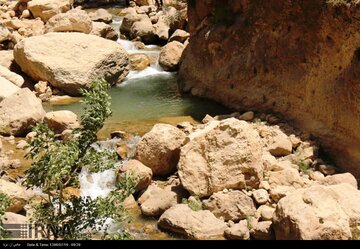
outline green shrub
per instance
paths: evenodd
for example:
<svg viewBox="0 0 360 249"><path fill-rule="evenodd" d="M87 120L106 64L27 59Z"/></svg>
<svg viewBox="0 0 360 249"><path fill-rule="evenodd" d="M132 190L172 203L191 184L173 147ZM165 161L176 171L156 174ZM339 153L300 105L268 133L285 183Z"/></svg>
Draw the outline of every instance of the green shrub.
<svg viewBox="0 0 360 249"><path fill-rule="evenodd" d="M103 238L108 238L106 221L109 217L115 220L121 220L126 217L124 208L122 204L126 197L133 193L136 179L123 178L126 184L120 182L108 196L95 198L73 196L65 198L64 190L69 187L78 187L79 173L83 167L87 167L90 172L98 172L114 168L114 164L117 160L117 155L115 151L107 150L97 151L91 145L97 141L97 133L103 126L106 119L111 115L110 98L108 94L109 84L103 80L97 80L91 84L88 89L81 91L85 97L82 102L85 111L81 117L81 127L73 131L74 138L70 141L58 140L55 135L45 123L38 124L33 130L37 135L30 145L30 151L27 156L34 161L27 172L25 184L29 187L38 187L48 196L35 206L35 211L32 219L39 224L54 226L62 228L67 227L67 233L61 234L47 234L47 239L89 239L98 231L103 231Z"/></svg>
<svg viewBox="0 0 360 249"><path fill-rule="evenodd" d="M3 193L0 193L0 239L3 239L7 237L8 235L7 231L4 229L3 224L3 219L6 209L11 205L11 201L10 197Z"/></svg>

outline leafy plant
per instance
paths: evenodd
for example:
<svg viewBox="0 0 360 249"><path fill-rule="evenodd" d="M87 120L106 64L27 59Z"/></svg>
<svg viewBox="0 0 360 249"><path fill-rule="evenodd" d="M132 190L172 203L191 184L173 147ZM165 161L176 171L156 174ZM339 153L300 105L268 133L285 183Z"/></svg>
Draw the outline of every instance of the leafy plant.
<svg viewBox="0 0 360 249"><path fill-rule="evenodd" d="M194 211L199 211L203 209L203 206L201 201L199 197L197 196L193 197L188 198L190 199L183 198L182 201L183 204L187 204L191 210L192 209Z"/></svg>
<svg viewBox="0 0 360 249"><path fill-rule="evenodd" d="M69 141L58 140L46 124L38 124L33 130L37 135L30 144L30 151L27 156L34 161L27 172L25 184L29 187L39 187L47 196L37 204L33 218L37 223L62 229L67 228L66 233L57 234L53 233L46 234L47 239L89 239L98 231L103 231L103 238L108 237L108 230L107 219L122 220L126 215L122 204L126 197L133 193L135 184L133 180L125 177L122 181L126 181L126 189L121 181L108 196L94 199L89 197L71 196L65 199L64 190L70 187L78 187L79 173L83 167L87 167L88 171L92 173L99 172L113 168L117 158L116 152L111 150L97 150L91 145L97 141L97 133L103 126L106 119L111 115L110 98L108 94L109 84L103 80L95 80L88 89L82 90L82 94L86 97L82 102L84 106L84 112L81 117L81 127L73 131L73 139Z"/></svg>
<svg viewBox="0 0 360 249"><path fill-rule="evenodd" d="M4 229L3 224L3 218L5 214L6 209L11 205L11 201L10 197L3 193L0 193L0 239L6 238L8 236L8 232Z"/></svg>
<svg viewBox="0 0 360 249"><path fill-rule="evenodd" d="M309 164L303 161L300 161L296 163L298 166L300 171L304 173L305 174L309 173L310 168L311 168Z"/></svg>

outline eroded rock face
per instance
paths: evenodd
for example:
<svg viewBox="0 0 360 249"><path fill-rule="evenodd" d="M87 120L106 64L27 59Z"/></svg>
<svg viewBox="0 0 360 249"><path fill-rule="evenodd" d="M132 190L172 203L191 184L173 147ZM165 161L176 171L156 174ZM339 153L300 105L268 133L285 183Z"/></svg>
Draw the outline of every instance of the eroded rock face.
<svg viewBox="0 0 360 249"><path fill-rule="evenodd" d="M202 197L209 196L213 193L218 192L226 188L231 189L242 189L246 186L255 188L259 186L263 176L263 168L261 160L260 162L262 151L262 142L258 133L246 122L232 118L221 121L212 121L207 124L204 129L191 134L188 138L189 142L181 148L180 158L178 166L179 177L184 187L193 195Z"/></svg>
<svg viewBox="0 0 360 249"><path fill-rule="evenodd" d="M24 39L15 46L14 53L15 59L24 72L37 81L47 81L52 85L72 95L79 95L79 89L91 83L94 79L103 78L112 84L119 83L125 78L129 71L128 66L129 60L128 55L118 43L92 35L88 35L80 33L59 33L55 32L39 36Z"/></svg>
<svg viewBox="0 0 360 249"><path fill-rule="evenodd" d="M227 227L225 223L217 218L208 210L194 211L185 204L179 204L167 210L160 218L158 222L158 226L166 230L181 234L193 239L210 239L219 238L223 237L224 232Z"/></svg>
<svg viewBox="0 0 360 249"><path fill-rule="evenodd" d="M27 88L22 88L17 91L0 102L0 134L7 135L26 135L30 130L32 125L34 125L38 122L41 121L45 114L42 104L41 100L36 97L34 93Z"/></svg>
<svg viewBox="0 0 360 249"><path fill-rule="evenodd" d="M359 93L359 68L358 50L360 39L358 19L360 15L357 1L330 1L316 0L312 1L290 0L251 1L243 0L233 1L199 0L188 6L190 32L192 36L184 53L179 73L182 78L182 89L187 91L216 100L228 106L240 109L249 108L266 111L270 110L281 113L299 127L310 132L321 139L324 146L344 169L360 176L360 126L356 125L360 122ZM225 13L226 18L219 18L216 26L212 21L213 13ZM229 23L228 27L223 23Z"/></svg>

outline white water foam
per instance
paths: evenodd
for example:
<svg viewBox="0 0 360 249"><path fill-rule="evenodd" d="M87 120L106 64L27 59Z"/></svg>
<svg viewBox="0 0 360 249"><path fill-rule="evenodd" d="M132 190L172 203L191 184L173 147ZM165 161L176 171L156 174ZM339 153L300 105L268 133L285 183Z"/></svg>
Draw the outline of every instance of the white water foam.
<svg viewBox="0 0 360 249"><path fill-rule="evenodd" d="M83 167L81 172L79 176L81 196L85 197L88 196L92 199L94 199L100 196L103 197L107 196L115 187L116 180L116 176L114 170L106 170L102 172L96 173L90 173L86 167Z"/></svg>

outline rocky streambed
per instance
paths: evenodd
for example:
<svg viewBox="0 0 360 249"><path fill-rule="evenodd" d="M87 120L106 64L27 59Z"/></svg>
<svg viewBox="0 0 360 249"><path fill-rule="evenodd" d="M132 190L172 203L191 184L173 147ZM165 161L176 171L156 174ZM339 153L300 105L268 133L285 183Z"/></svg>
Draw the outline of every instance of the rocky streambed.
<svg viewBox="0 0 360 249"><path fill-rule="evenodd" d="M84 168L79 177L80 189L68 189L71 194L94 197L106 195L123 175L133 172L140 178L135 193L124 202L133 221L125 224L112 224L113 228L125 226L135 239L237 239L241 240L302 239L360 239L360 194L357 181L354 176L341 170L323 153L322 145L309 134L296 130L276 115L250 111L238 113L206 100L185 96L178 90L176 73L182 52L189 42L186 27L186 9L176 1L168 1L161 12L154 6L135 1L130 8L110 9L111 14L103 9L84 10L72 7L70 0L27 1L1 1L0 49L0 132L2 136L0 142L0 191L9 195L14 201L7 210L5 223L26 223L31 215L30 201L42 194L37 189L27 190L21 185L25 171L31 162L24 159L28 144L36 134L30 132L30 126L42 120L63 139L68 139L72 129L79 126L78 117L81 113L78 101L79 90L95 77L102 76L115 86L111 89L113 116L99 134L99 146L115 149L123 166L119 171L106 171L100 174L90 174Z"/></svg>

